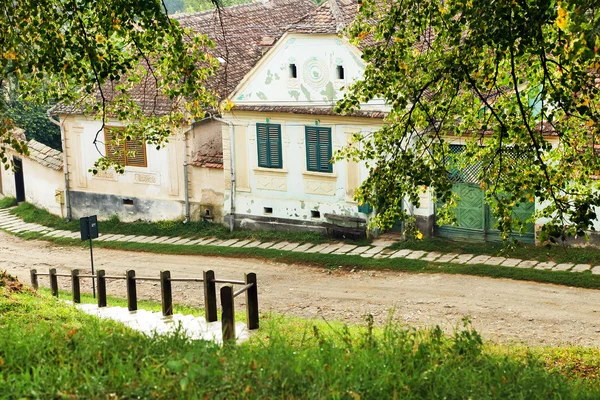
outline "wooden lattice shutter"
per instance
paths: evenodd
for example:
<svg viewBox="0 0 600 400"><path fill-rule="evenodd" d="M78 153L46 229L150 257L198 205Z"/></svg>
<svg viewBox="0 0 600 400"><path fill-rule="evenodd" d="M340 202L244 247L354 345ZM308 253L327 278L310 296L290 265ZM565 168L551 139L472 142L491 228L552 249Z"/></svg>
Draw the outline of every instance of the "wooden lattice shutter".
<svg viewBox="0 0 600 400"><path fill-rule="evenodd" d="M115 134L118 128L114 128L104 127L106 157L112 161L121 164L125 164L125 147L124 143L119 145L114 142L118 135Z"/></svg>
<svg viewBox="0 0 600 400"><path fill-rule="evenodd" d="M318 131L316 127L306 127L306 146L307 168L308 171L319 171L319 156L318 135Z"/></svg>
<svg viewBox="0 0 600 400"><path fill-rule="evenodd" d="M147 165L146 152L146 148L145 143L137 139L132 140L127 140L125 145L126 151L126 166L144 167L148 166Z"/></svg>

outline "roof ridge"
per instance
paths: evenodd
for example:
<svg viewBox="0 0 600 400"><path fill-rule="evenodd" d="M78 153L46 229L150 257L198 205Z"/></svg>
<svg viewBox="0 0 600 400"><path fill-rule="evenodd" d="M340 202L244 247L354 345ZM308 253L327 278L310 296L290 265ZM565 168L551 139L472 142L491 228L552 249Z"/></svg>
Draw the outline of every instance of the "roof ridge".
<svg viewBox="0 0 600 400"><path fill-rule="evenodd" d="M336 32L340 32L344 30L345 28L345 23L343 13L337 1L338 0L328 0L331 12L335 20L336 26Z"/></svg>

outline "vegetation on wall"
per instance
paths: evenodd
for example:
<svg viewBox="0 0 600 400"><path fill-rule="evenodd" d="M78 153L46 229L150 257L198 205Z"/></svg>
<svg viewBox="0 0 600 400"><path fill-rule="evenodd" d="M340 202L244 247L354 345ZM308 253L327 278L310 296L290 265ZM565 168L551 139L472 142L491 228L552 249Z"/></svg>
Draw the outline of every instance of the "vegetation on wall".
<svg viewBox="0 0 600 400"><path fill-rule="evenodd" d="M24 101L14 100L8 105L7 116L12 119L15 126L24 130L27 139L33 139L57 150L62 151L61 137L60 128L48 120L47 112L50 106L39 105Z"/></svg>

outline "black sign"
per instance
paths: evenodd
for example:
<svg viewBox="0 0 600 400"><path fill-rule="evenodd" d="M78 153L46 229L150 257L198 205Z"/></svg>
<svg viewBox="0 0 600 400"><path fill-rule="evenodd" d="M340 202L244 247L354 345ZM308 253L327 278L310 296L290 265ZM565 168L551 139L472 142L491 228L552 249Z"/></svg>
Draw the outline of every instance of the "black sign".
<svg viewBox="0 0 600 400"><path fill-rule="evenodd" d="M94 216L84 217L80 218L80 228L81 240L88 240L98 238L98 232L99 234L98 227L97 217L95 214Z"/></svg>

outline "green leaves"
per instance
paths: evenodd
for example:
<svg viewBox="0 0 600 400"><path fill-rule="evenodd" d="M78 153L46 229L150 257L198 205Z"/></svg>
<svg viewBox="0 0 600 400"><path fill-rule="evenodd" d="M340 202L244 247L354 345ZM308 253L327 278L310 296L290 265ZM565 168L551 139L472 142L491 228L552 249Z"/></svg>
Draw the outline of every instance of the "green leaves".
<svg viewBox="0 0 600 400"><path fill-rule="evenodd" d="M358 20L347 30L353 41L364 46L363 59L368 63L363 80L356 83L338 106L339 111L351 111L370 99L384 98L391 107L386 126L359 145L343 150L339 157L368 160L371 174L358 193L359 200L378 205L378 214L372 223L379 228L387 228L397 220L411 217L402 207L408 202L418 207L418 196L424 185L431 188L442 203L451 204L451 184L448 177L453 163L462 169L474 164L481 165L476 179L486 191L486 199L499 223L504 239L534 220L520 221L509 211L517 204L536 201L537 218L546 223L541 229L564 238L592 229L596 220L594 210L600 203L598 196L594 194L600 169L598 96L600 92L596 79L600 66L597 31L600 26L595 2L534 0L525 2L490 2L486 0L452 0L441 3L434 0L410 0L385 4L371 0L364 0ZM448 143L464 144L467 151L448 158ZM518 159L507 157L509 153L518 154Z"/></svg>
<svg viewBox="0 0 600 400"><path fill-rule="evenodd" d="M208 38L185 29L175 20L166 15L161 1L123 0L96 1L90 0L18 0L13 6L0 9L0 21L3 31L0 53L0 86L6 86L8 82L18 82L17 95L35 104L49 104L57 102L107 121L111 119L136 122L138 128L132 128L131 133L151 144L160 145L181 126L196 118L203 118L206 108L215 106L215 98L204 83L215 71L217 62L207 54L212 45ZM7 117L0 121L0 159L9 143L2 139L8 137L12 128L12 118ZM0 103L0 117L8 115L8 104L2 99ZM107 168L112 164L106 159L100 161L94 168Z"/></svg>

